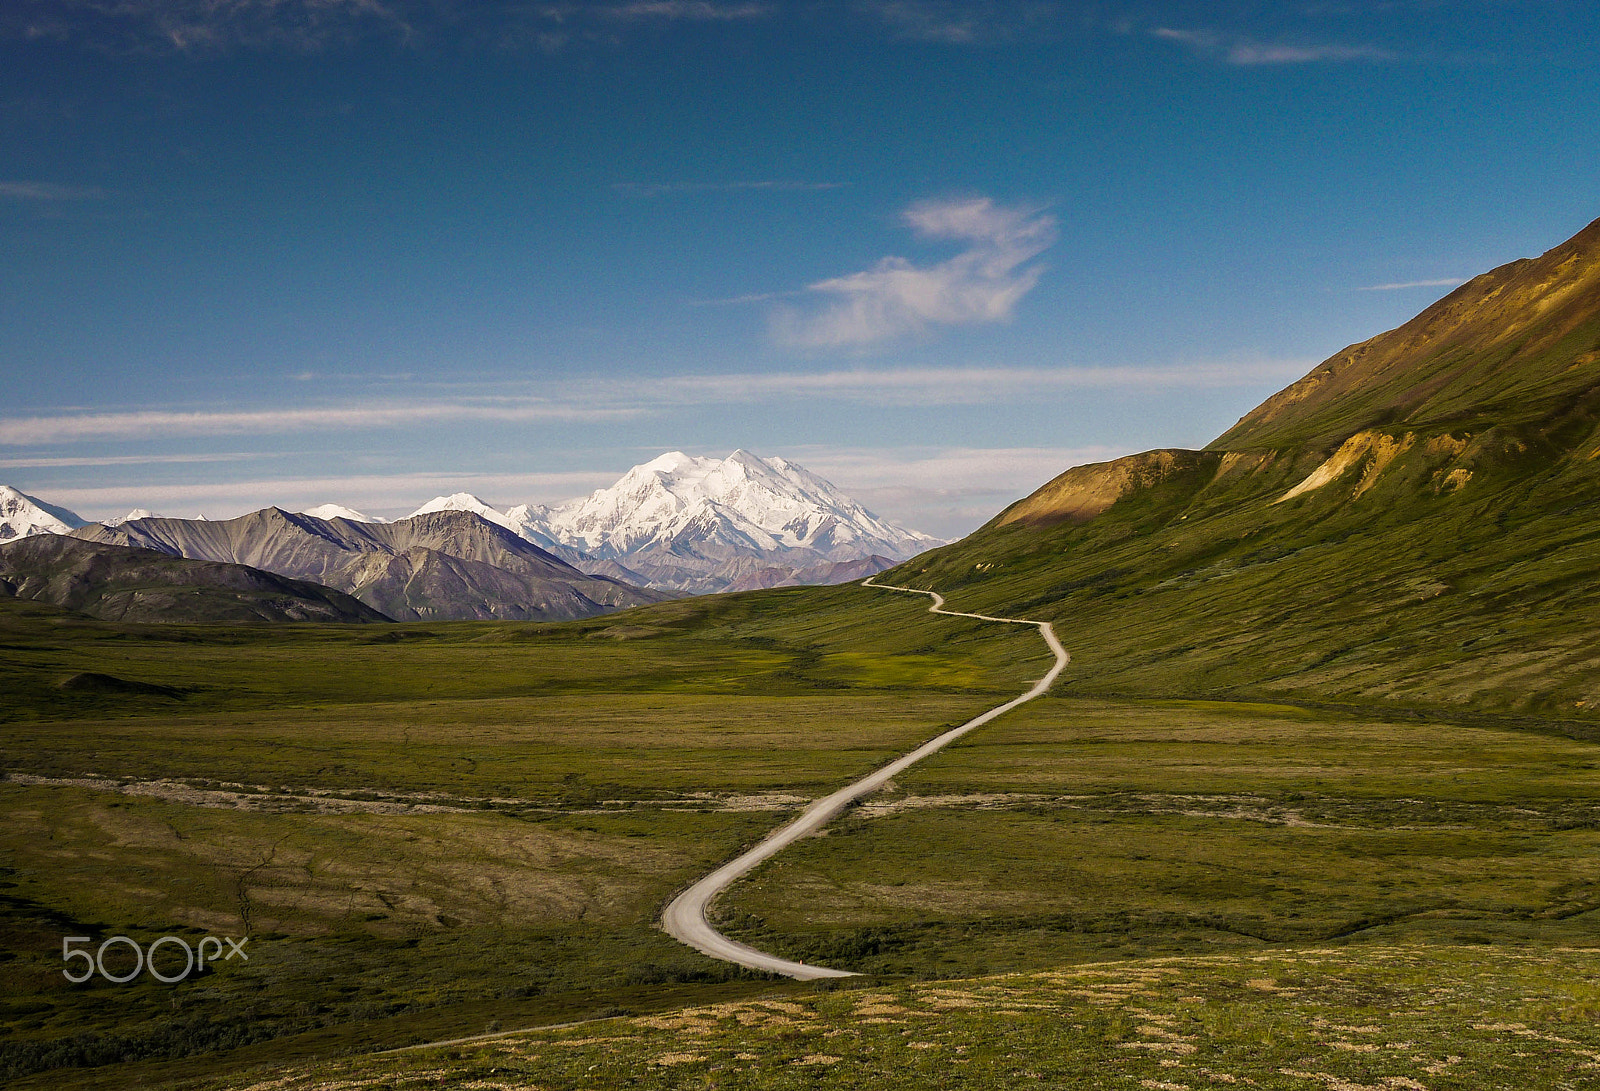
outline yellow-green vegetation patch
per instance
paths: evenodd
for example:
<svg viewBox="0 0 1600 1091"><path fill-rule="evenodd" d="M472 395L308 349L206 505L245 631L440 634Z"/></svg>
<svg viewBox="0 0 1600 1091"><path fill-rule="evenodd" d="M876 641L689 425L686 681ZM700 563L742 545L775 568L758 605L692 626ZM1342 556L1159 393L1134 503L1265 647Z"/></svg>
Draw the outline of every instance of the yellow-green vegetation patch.
<svg viewBox="0 0 1600 1091"><path fill-rule="evenodd" d="M1574 1091L1600 1082L1600 950L1521 951L1397 946L1341 950L1286 950L1244 957L1174 958L1098 964L1047 973L825 991L688 1008L666 1014L254 1074L203 1086L234 1091L355 1091L433 1087L545 1089L633 1087L646 1089L963 1088L1029 1087L1170 1091L1252 1087L1288 1091L1453 1091L1517 1087Z"/></svg>

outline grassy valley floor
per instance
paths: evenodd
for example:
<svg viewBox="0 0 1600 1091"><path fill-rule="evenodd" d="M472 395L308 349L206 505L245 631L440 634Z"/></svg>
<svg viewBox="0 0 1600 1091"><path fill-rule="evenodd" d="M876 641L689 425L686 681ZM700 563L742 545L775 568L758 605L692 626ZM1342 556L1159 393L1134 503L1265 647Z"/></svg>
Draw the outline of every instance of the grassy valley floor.
<svg viewBox="0 0 1600 1091"><path fill-rule="evenodd" d="M1033 631L931 615L912 597L847 586L686 601L564 626L473 623L385 627L113 627L31 607L0 608L0 679L16 696L0 709L0 944L8 987L0 1008L0 1070L19 1087L146 1086L924 1087L951 1086L1394 1088L1579 1087L1596 1080L1594 1018L1600 964L1600 748L1529 722L1213 701L1075 697L1072 682L951 747L737 885L717 906L729 933L763 948L866 973L831 985L768 981L679 946L653 927L670 894L776 826L802 804L1023 689L1050 661ZM61 937L250 935L250 955L176 985L62 981ZM375 1058L373 1050L575 1020L575 1029Z"/></svg>

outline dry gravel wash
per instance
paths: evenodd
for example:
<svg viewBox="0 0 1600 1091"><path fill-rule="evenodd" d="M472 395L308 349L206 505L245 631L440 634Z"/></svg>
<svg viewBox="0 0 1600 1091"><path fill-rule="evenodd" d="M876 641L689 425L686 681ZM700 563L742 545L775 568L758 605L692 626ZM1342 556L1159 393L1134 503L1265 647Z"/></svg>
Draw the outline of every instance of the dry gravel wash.
<svg viewBox="0 0 1600 1091"><path fill-rule="evenodd" d="M1054 666L1025 693L942 734L872 774L812 803L795 820L773 832L756 846L711 873L677 896L663 911L662 926L671 936L711 957L801 980L854 976L850 971L809 965L773 956L724 936L713 928L705 915L711 902L743 875L799 839L817 832L856 800L876 792L898 774L957 739L1046 692L1071 659L1047 622L943 610L945 599L935 592L876 584L869 578L862 585L931 596L934 601L928 612L993 622L1036 626L1055 657Z"/></svg>

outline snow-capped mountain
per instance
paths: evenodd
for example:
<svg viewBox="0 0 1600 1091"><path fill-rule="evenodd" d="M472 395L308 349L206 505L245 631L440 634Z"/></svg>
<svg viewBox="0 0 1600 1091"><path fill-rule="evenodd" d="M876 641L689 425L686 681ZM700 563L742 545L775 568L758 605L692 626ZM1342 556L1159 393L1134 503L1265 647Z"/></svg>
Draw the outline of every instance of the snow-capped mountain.
<svg viewBox="0 0 1600 1091"><path fill-rule="evenodd" d="M84 525L86 521L68 509L52 505L5 485L0 485L0 541L7 541L42 533L63 534Z"/></svg>
<svg viewBox="0 0 1600 1091"><path fill-rule="evenodd" d="M110 520L104 521L104 525L111 527L117 527L132 521L150 518L161 518L159 514L144 508L134 508L124 515Z"/></svg>
<svg viewBox="0 0 1600 1091"><path fill-rule="evenodd" d="M631 469L611 487L551 507L523 505L502 513L472 494L459 493L431 501L414 514L443 510L473 511L586 570L641 579L652 588L702 593L738 586L760 586L766 569L784 569L782 579L799 570L878 557L902 560L942 542L880 519L825 480L782 458L763 459L740 449L722 460L671 452Z"/></svg>
<svg viewBox="0 0 1600 1091"><path fill-rule="evenodd" d="M613 486L552 506L519 505L503 512L467 491L437 497L395 523L331 502L300 513L320 521L342 520L375 528L441 513L467 512L509 531L586 574L659 591L695 594L737 589L844 581L875 572L937 545L942 541L881 519L823 479L780 457L762 458L740 449L723 460L671 452L629 470ZM0 541L44 532L65 534L85 524L77 515L0 485ZM148 523L197 525L205 520L156 520L148 510L136 509L105 527L131 531ZM247 547L238 557L208 557L262 566Z"/></svg>
<svg viewBox="0 0 1600 1091"><path fill-rule="evenodd" d="M387 519L370 516L351 508L334 503L326 503L299 513L321 520L345 519L353 522L379 524L389 523Z"/></svg>
<svg viewBox="0 0 1600 1091"><path fill-rule="evenodd" d="M781 458L764 459L739 449L723 460L670 452L627 472L614 486L549 509L545 519L560 540L595 556L619 558L655 547L718 545L741 551L813 550L835 561L881 554L905 558L940 542L885 522L817 476Z"/></svg>

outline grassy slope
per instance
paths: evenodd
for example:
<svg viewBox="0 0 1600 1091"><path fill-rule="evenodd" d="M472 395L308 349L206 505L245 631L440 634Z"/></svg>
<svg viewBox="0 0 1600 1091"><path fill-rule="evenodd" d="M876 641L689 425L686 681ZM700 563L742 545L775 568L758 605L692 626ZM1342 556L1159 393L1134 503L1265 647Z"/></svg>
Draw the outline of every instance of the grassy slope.
<svg viewBox="0 0 1600 1091"><path fill-rule="evenodd" d="M1600 501L1594 410L1587 404L1538 428L1412 437L1409 446L1366 483L1361 461L1334 482L1282 503L1276 501L1322 463L1321 453L1228 459L1218 452L1158 485L1135 493L1086 524L992 524L964 541L907 562L884 578L942 590L958 607L1050 619L1074 655L1073 690L1092 693L1272 697L1538 715L1588 724L1600 695L1595 676L1600 662L1600 532L1590 515ZM1455 471L1472 474L1463 487L1448 484Z"/></svg>

